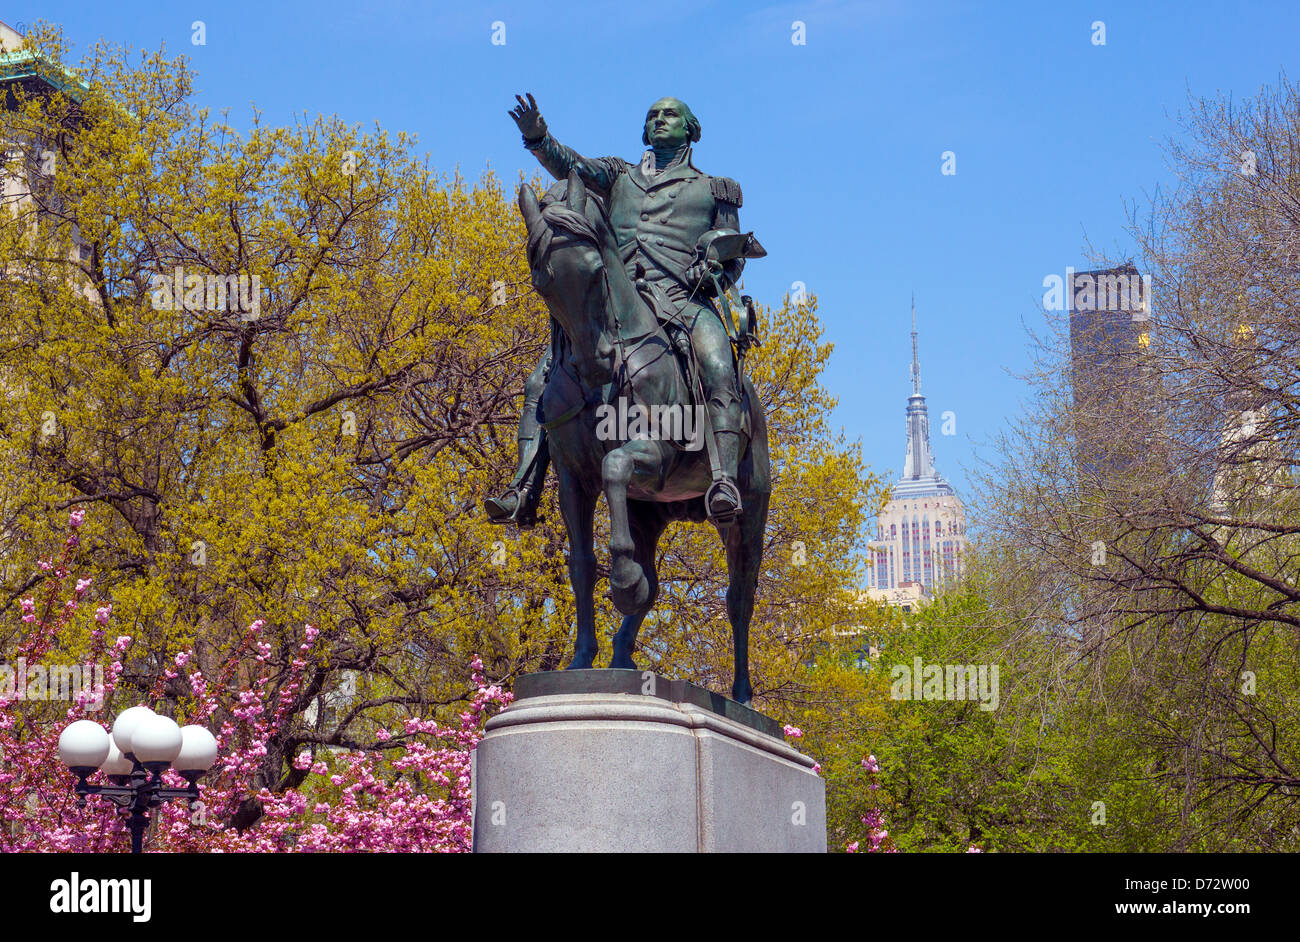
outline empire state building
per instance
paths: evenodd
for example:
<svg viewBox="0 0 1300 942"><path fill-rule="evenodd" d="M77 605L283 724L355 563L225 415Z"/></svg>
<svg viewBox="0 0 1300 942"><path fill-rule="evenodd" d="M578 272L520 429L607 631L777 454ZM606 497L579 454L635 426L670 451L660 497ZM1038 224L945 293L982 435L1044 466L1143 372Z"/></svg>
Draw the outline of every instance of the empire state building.
<svg viewBox="0 0 1300 942"><path fill-rule="evenodd" d="M937 472L931 451L927 405L921 387L915 307L912 303L912 392L906 407L907 441L903 472L877 522L876 539L869 544L868 595L879 600L899 603L917 601L932 594L936 588L955 582L961 576L966 538L965 508L949 483Z"/></svg>

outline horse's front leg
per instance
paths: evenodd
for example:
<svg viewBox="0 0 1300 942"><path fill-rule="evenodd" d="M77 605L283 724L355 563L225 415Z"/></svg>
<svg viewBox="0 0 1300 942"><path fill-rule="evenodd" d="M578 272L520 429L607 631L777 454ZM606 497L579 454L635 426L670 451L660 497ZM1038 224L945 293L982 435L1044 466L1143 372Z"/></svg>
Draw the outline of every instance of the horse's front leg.
<svg viewBox="0 0 1300 942"><path fill-rule="evenodd" d="M614 637L610 668L634 669L638 667L632 657L640 627L656 600L659 589L656 560L657 544L667 522L661 505L643 501L633 501L629 506L629 516L632 536L636 548L635 557L648 581L648 595L642 608L634 613L626 615L619 630Z"/></svg>
<svg viewBox="0 0 1300 942"><path fill-rule="evenodd" d="M661 457L657 443L647 440L634 440L608 452L604 457L602 471L605 493L610 515L610 596L616 608L625 616L647 611L651 594L650 579L637 556L637 543L630 523L627 494L629 485L634 481L653 481Z"/></svg>
<svg viewBox="0 0 1300 942"><path fill-rule="evenodd" d="M597 567L594 549L594 514L597 495L584 489L577 477L566 468L556 468L559 485L559 502L569 539L569 574L576 605L576 636L574 657L568 669L592 669L598 648L595 632L594 595Z"/></svg>

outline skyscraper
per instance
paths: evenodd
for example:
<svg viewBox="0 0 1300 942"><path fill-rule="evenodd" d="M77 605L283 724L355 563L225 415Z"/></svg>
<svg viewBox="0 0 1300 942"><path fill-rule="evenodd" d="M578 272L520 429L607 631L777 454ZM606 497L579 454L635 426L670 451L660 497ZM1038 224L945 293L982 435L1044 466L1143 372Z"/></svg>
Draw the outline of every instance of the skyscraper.
<svg viewBox="0 0 1300 942"><path fill-rule="evenodd" d="M962 574L966 527L964 506L949 483L937 472L931 450L928 411L921 385L915 303L912 307L912 392L906 407L907 442L903 472L877 522L876 540L870 544L872 562L869 566L868 594L875 599L895 603L910 602L932 593L935 588L954 582Z"/></svg>
<svg viewBox="0 0 1300 942"><path fill-rule="evenodd" d="M1086 478L1106 481L1134 466L1148 451L1156 413L1158 384L1150 368L1151 335L1146 282L1131 262L1115 268L1071 273L1069 287L1069 328L1071 359L1071 382L1074 405L1073 435L1077 467Z"/></svg>

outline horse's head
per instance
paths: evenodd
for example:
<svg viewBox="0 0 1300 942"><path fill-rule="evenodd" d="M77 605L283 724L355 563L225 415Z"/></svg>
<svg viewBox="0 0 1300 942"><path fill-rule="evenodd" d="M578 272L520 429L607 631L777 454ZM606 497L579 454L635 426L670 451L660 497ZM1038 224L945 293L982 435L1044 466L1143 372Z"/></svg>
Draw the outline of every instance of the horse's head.
<svg viewBox="0 0 1300 942"><path fill-rule="evenodd" d="M608 296L604 250L612 243L600 206L589 199L586 188L576 173L570 173L564 198L540 204L531 187L524 183L519 190L519 206L528 231L527 248L533 284L570 341L581 378L590 385L600 385L612 379L613 348L608 338Z"/></svg>

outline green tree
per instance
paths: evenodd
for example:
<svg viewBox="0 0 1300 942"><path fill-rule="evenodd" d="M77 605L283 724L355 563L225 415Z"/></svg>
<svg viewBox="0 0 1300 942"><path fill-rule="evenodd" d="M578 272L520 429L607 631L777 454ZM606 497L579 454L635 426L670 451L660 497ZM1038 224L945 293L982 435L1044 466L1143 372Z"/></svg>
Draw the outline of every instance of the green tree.
<svg viewBox="0 0 1300 942"><path fill-rule="evenodd" d="M199 667L210 677L244 640L244 625L264 619L272 695L288 681L307 623L321 630L287 724L270 742L258 783L277 790L303 778L286 760L308 747L384 748L373 731L400 715L454 714L472 693L465 665L478 653L495 683L567 662L573 625L563 531L551 492L538 528L523 535L487 524L479 503L510 477L523 381L549 337L548 313L532 290L515 198L489 173L475 183L437 176L408 139L322 117L275 129L254 121L245 132L192 106L192 76L183 61L98 47L75 70L83 84L74 92L15 93L0 119L0 137L25 144L5 168L23 180L31 196L0 211L0 446L5 458L0 475L0 607L10 615L37 577L30 568L34 548L49 543L70 506L84 507L81 568L114 609L114 625L135 639L117 695L124 704L159 686L164 702L186 695L165 677L176 652L194 646ZM762 311L765 344L746 364L770 410L776 495L753 635L754 675L760 703L775 711L807 694L797 668L807 648L840 621L857 583L856 535L878 487L854 448L828 430L832 399L818 380L831 346L823 340L814 304L787 301ZM725 690L730 686L730 633L722 616L725 569L719 540L709 528L670 530L660 548L664 601L642 636L641 662ZM28 48L54 71L66 52L56 29L31 33ZM70 655L86 647L90 625L81 617L67 635ZM30 157L37 145L57 155L36 177ZM601 623L612 631L615 615L605 600ZM240 812L248 822L261 812L254 802Z"/></svg>

